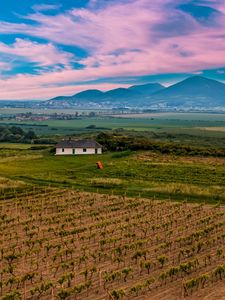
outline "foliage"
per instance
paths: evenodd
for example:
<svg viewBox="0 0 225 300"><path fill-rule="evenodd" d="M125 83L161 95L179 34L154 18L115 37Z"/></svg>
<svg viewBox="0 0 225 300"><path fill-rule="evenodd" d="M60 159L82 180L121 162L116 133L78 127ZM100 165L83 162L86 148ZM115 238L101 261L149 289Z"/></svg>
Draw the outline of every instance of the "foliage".
<svg viewBox="0 0 225 300"><path fill-rule="evenodd" d="M36 138L34 131L30 130L26 132L20 127L14 126L0 126L0 142L29 142Z"/></svg>
<svg viewBox="0 0 225 300"><path fill-rule="evenodd" d="M153 139L150 139L146 137L142 137L133 135L124 135L112 133L100 133L97 137L97 141L101 144L109 151L123 151L124 155L129 153L129 151L146 150L150 150L158 153L165 154L170 154L180 156L203 156L224 157L225 155L225 148L203 147L197 147L189 145L175 143L173 142L160 142Z"/></svg>

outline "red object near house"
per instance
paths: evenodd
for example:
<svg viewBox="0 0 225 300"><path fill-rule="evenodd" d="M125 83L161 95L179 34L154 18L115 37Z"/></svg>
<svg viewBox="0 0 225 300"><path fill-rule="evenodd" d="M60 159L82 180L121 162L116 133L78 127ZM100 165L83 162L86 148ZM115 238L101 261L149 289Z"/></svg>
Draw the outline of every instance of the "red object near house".
<svg viewBox="0 0 225 300"><path fill-rule="evenodd" d="M103 169L103 166L101 162L99 161L95 164L97 164L97 168L99 169Z"/></svg>

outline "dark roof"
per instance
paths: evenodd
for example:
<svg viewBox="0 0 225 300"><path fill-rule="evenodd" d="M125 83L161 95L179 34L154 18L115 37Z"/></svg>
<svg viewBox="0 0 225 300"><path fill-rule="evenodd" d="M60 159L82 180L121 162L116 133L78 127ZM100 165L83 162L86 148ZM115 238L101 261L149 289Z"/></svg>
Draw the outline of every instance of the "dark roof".
<svg viewBox="0 0 225 300"><path fill-rule="evenodd" d="M56 147L57 148L102 148L102 146L97 142L93 140L63 140L57 144Z"/></svg>

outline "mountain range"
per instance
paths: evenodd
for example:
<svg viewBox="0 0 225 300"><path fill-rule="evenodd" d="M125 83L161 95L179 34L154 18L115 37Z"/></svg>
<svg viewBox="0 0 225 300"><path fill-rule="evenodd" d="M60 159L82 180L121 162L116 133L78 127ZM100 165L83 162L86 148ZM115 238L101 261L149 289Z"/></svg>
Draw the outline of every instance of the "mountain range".
<svg viewBox="0 0 225 300"><path fill-rule="evenodd" d="M218 81L199 76L193 76L168 87L166 87L158 83L150 83L142 85L135 85L128 88L118 88L104 92L95 89L91 90L86 90L71 96L61 96L45 101L45 104L49 106L60 106L64 107L77 106L91 106L95 105L116 107L120 106L137 107L141 105L144 107L158 106L171 107L201 107L205 108L210 107L225 107L225 84Z"/></svg>

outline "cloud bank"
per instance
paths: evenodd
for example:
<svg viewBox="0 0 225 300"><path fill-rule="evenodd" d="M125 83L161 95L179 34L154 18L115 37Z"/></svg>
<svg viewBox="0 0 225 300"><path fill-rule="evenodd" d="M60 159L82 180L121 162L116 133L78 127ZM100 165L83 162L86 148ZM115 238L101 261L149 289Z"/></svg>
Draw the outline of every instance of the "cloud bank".
<svg viewBox="0 0 225 300"><path fill-rule="evenodd" d="M18 35L13 44L0 43L0 54L23 58L24 61L35 63L39 68L38 74L26 73L19 73L7 76L2 72L0 76L0 98L15 99L30 99L37 98L37 90L39 99L52 97L61 94L68 94L85 89L81 83L86 83L85 87L93 87L96 80L110 78L170 73L194 73L206 69L221 68L225 66L225 1L216 1L198 0L194 1L182 0L156 0L100 1L91 1L86 8L72 8L53 15L47 13L48 7L43 4L32 13L22 17L20 21L16 23L0 21L0 34L7 35ZM0 59L0 64L7 69L9 67L6 61ZM85 50L85 55L81 55L79 49ZM86 84L92 80L94 84ZM20 34L27 37L19 38Z"/></svg>

